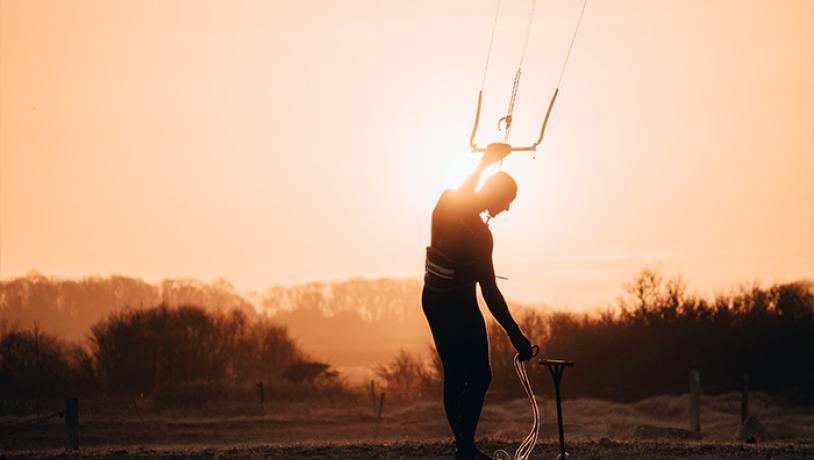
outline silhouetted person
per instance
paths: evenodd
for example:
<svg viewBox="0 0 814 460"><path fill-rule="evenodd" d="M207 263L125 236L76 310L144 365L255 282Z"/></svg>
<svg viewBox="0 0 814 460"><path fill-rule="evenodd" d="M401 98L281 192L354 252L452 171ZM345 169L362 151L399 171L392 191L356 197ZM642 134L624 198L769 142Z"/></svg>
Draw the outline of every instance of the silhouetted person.
<svg viewBox="0 0 814 460"><path fill-rule="evenodd" d="M498 172L487 179L480 190L476 191L477 184L486 167L503 159L510 152L507 144L491 144L477 167L457 190L445 190L433 210L431 228L431 244L427 249L426 267L422 303L444 370L444 407L456 441L456 459L491 459L475 447L474 436L486 392L491 380L487 335L484 319L477 304L475 285L480 284L482 294L491 313L507 333L522 360L531 359L532 346L516 324L496 283L492 259L493 239L487 223L480 216L485 211L491 219L509 208L517 193L517 183L506 173Z"/></svg>

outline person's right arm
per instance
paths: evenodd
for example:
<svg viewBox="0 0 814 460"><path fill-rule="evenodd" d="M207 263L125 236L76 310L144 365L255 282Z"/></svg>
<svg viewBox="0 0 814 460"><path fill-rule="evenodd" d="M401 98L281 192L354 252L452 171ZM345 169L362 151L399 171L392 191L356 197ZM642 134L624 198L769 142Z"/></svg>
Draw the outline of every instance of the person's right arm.
<svg viewBox="0 0 814 460"><path fill-rule="evenodd" d="M499 143L488 144L487 149L478 165L458 188L457 190L470 194L474 194L478 183L482 174L488 166L503 160L511 151L511 146L507 144Z"/></svg>

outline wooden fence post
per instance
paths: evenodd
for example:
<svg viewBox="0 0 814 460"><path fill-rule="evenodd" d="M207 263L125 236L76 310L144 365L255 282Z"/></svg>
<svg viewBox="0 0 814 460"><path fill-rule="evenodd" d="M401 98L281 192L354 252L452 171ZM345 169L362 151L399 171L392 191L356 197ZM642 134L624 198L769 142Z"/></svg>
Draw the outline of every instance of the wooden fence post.
<svg viewBox="0 0 814 460"><path fill-rule="evenodd" d="M370 384L370 389L372 413L373 416L376 417L377 409L377 400L375 388L375 384L374 380L371 379Z"/></svg>
<svg viewBox="0 0 814 460"><path fill-rule="evenodd" d="M143 417L139 408L136 400L135 397L131 397L130 400L131 403L139 419L139 420L143 422Z"/></svg>
<svg viewBox="0 0 814 460"><path fill-rule="evenodd" d="M256 384L256 385L258 392L258 396L260 405L263 406L265 401L264 389L264 385L262 380Z"/></svg>
<svg viewBox="0 0 814 460"><path fill-rule="evenodd" d="M700 381L700 372L694 369L690 371L689 384L690 410L690 431L700 435L700 396L701 392Z"/></svg>
<svg viewBox="0 0 814 460"><path fill-rule="evenodd" d="M743 384L741 406L741 425L745 425L747 420L749 416L748 401L749 397L749 379L748 375L743 375Z"/></svg>
<svg viewBox="0 0 814 460"><path fill-rule="evenodd" d="M383 391L380 396L379 404L378 408L377 419L379 421L381 421L383 411L383 407L385 398L385 394Z"/></svg>
<svg viewBox="0 0 814 460"><path fill-rule="evenodd" d="M65 401L65 407L64 411L66 432L66 449L79 449L79 425L78 402L78 398L70 398Z"/></svg>

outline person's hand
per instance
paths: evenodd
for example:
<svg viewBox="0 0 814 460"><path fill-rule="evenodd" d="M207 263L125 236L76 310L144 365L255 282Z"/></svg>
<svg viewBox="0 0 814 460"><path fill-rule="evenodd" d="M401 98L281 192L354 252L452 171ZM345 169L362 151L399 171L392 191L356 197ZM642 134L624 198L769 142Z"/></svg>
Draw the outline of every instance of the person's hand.
<svg viewBox="0 0 814 460"><path fill-rule="evenodd" d="M511 151L511 147L509 144L501 143L492 143L487 146L486 151L483 156L481 161L484 166L487 166L498 162L503 160Z"/></svg>
<svg viewBox="0 0 814 460"><path fill-rule="evenodd" d="M519 331L511 337L511 341L517 352L519 356L519 361L526 361L532 358L534 353L533 348L530 341Z"/></svg>

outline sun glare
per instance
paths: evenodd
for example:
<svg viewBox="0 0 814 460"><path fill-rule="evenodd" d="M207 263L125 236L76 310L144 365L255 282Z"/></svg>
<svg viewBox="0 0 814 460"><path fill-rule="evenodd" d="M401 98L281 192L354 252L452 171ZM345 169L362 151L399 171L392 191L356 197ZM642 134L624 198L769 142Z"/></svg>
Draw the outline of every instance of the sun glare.
<svg viewBox="0 0 814 460"><path fill-rule="evenodd" d="M423 119L422 123L418 125L410 151L417 153L419 171L413 176L421 181L421 186L430 190L435 197L443 190L458 187L475 167L480 159L480 155L472 153L468 145L465 123L458 120L469 120L471 115L450 111L437 111L432 115ZM454 125L449 120L457 120Z"/></svg>
<svg viewBox="0 0 814 460"><path fill-rule="evenodd" d="M464 150L463 152L451 154L447 153L444 157L443 165L440 172L440 182L443 189L456 188L461 185L470 173L475 168L481 156L476 155Z"/></svg>

